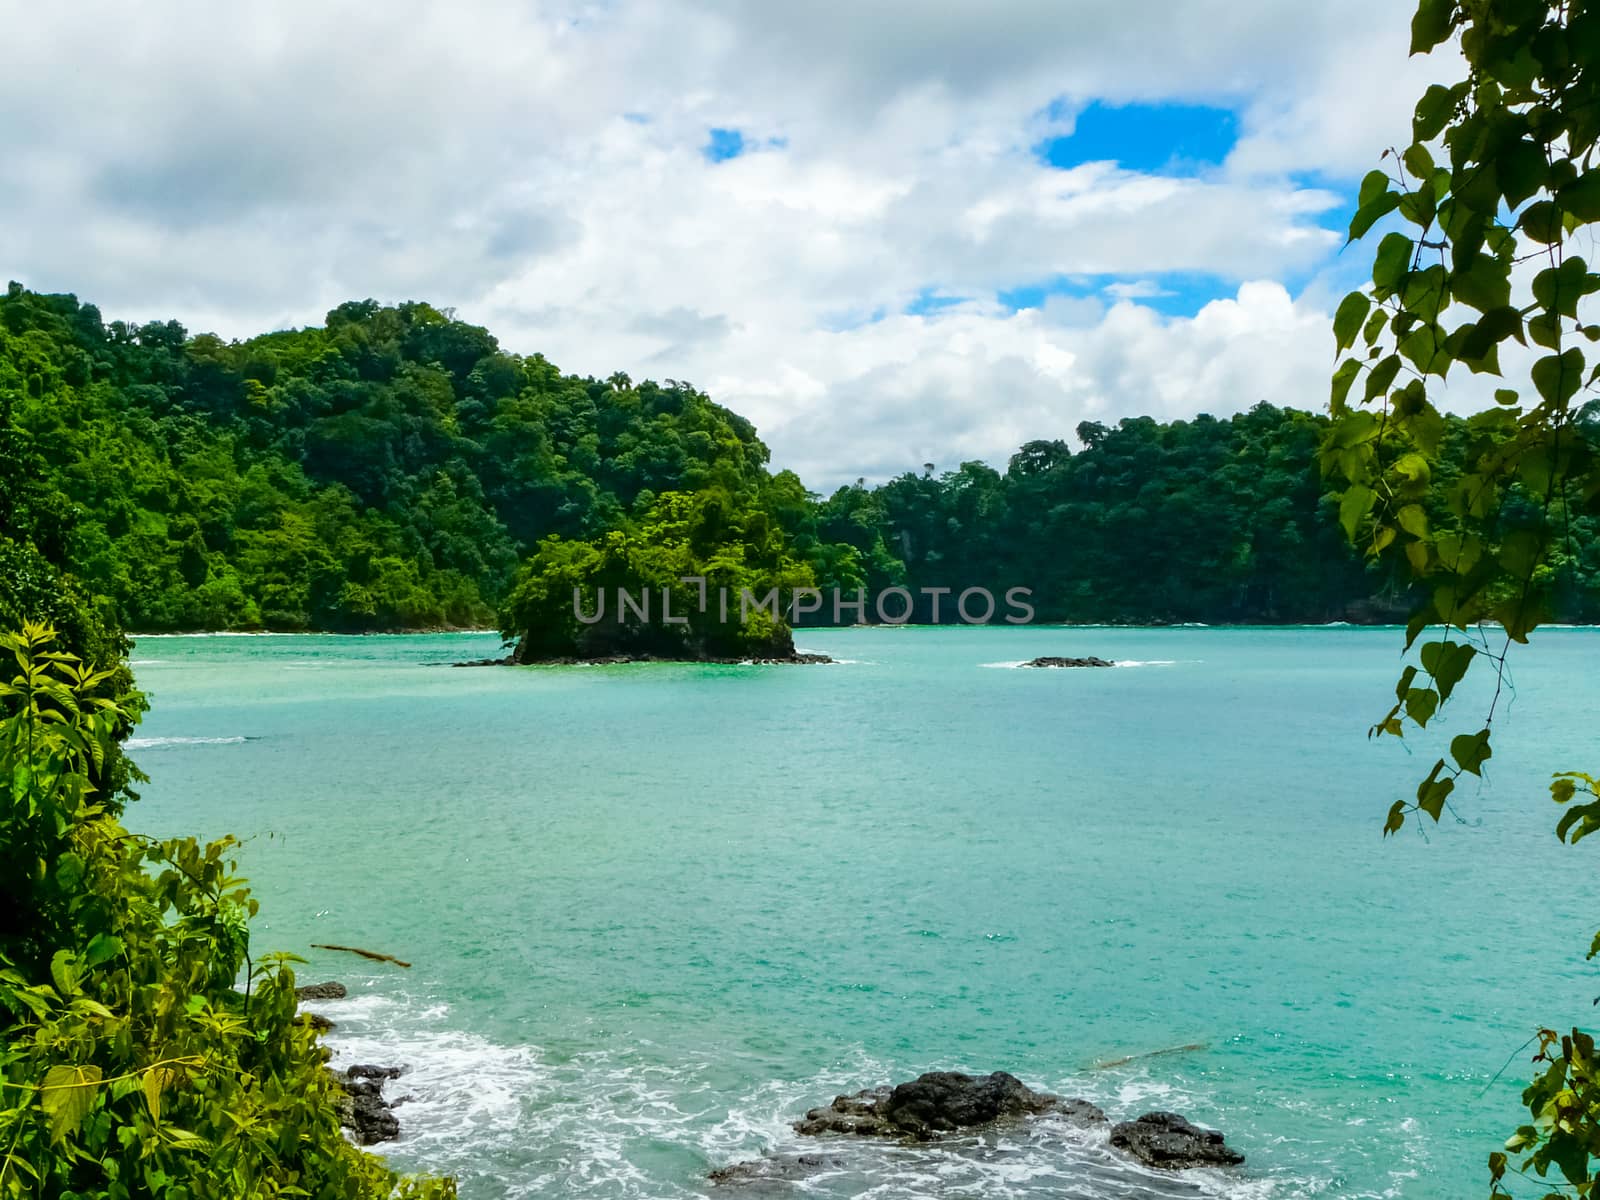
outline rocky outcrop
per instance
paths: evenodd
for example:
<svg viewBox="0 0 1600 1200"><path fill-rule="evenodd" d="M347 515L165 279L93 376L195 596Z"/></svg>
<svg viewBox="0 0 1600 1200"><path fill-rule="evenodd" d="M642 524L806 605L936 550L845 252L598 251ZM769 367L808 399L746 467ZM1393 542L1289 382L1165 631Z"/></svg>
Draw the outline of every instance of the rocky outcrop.
<svg viewBox="0 0 1600 1200"><path fill-rule="evenodd" d="M1044 668L1097 667L1103 668L1116 666L1114 662L1093 656L1079 658L1044 656L1022 663L1024 667Z"/></svg>
<svg viewBox="0 0 1600 1200"><path fill-rule="evenodd" d="M392 1111L394 1105L383 1097L383 1086L386 1081L397 1078L402 1074L402 1068L359 1064L333 1074L341 1089L336 1105L341 1125L350 1130L354 1140L363 1146L397 1138L400 1124Z"/></svg>
<svg viewBox="0 0 1600 1200"><path fill-rule="evenodd" d="M345 985L335 981L329 981L295 988L296 997L298 1001L317 1000L336 1000L346 998L348 993Z"/></svg>
<svg viewBox="0 0 1600 1200"><path fill-rule="evenodd" d="M952 1131L988 1124L998 1120L1052 1112L1084 1124L1106 1122L1105 1114L1088 1102L1035 1092L1005 1071L977 1077L955 1072L932 1072L896 1086L875 1088L837 1097L829 1106L812 1109L793 1127L805 1136L829 1133L929 1140Z"/></svg>
<svg viewBox="0 0 1600 1200"><path fill-rule="evenodd" d="M1223 1133L1196 1126L1179 1114L1151 1111L1130 1122L1117 1123L1111 1130L1110 1143L1150 1166L1168 1169L1238 1165L1244 1161L1244 1155L1225 1145Z"/></svg>
<svg viewBox="0 0 1600 1200"><path fill-rule="evenodd" d="M1038 1114L1055 1108L1062 1102L1059 1096L1034 1092L1013 1075L997 1071L986 1077L977 1078L956 1072L932 1072L896 1086L882 1106L886 1120L920 1138L967 1127L986 1124L1002 1118Z"/></svg>
<svg viewBox="0 0 1600 1200"><path fill-rule="evenodd" d="M891 1087L883 1086L836 1097L830 1105L809 1110L803 1118L793 1125L799 1134L811 1136L829 1133L872 1136L904 1136L904 1131L892 1128L882 1115L882 1106L892 1091Z"/></svg>
<svg viewBox="0 0 1600 1200"><path fill-rule="evenodd" d="M898 1085L872 1088L836 1097L828 1106L811 1109L793 1126L802 1136L838 1135L924 1141L1010 1119L1044 1116L1083 1127L1106 1126L1106 1113L1089 1101L1036 1092L1005 1071L977 1077L955 1072L932 1072ZM1152 1112L1110 1127L1109 1145L1150 1166L1165 1169L1234 1166L1244 1162L1244 1155L1226 1145L1222 1133L1196 1126L1178 1113ZM827 1165L817 1155L785 1159L771 1158L735 1164L712 1173L713 1182L723 1183L796 1178L803 1168L820 1169Z"/></svg>

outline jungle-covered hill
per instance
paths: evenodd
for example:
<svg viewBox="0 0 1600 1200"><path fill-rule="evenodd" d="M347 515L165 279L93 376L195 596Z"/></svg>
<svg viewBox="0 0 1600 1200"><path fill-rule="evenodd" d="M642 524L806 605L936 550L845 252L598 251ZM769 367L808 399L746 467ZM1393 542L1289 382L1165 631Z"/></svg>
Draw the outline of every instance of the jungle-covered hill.
<svg viewBox="0 0 1600 1200"><path fill-rule="evenodd" d="M565 375L542 356L507 353L490 333L425 304L343 303L319 326L230 342L168 322L107 322L93 305L12 285L0 301L0 553L15 578L26 553L58 566L111 624L142 631L201 629L368 630L493 625L522 563L544 540L592 541L611 531L641 532L668 493L716 497L720 543L772 539L822 587L1031 587L1038 620L1247 622L1370 619L1396 611L1390 572L1350 550L1317 460L1328 425L1321 415L1263 404L1233 418L1079 424L1075 450L1060 436L1025 444L1002 470L976 461L814 496L791 471L774 472L755 427L688 384ZM1596 543L1590 518L1580 516L1560 595L1565 616L1587 617ZM1455 471L1477 442L1466 422L1452 418L1435 469Z"/></svg>

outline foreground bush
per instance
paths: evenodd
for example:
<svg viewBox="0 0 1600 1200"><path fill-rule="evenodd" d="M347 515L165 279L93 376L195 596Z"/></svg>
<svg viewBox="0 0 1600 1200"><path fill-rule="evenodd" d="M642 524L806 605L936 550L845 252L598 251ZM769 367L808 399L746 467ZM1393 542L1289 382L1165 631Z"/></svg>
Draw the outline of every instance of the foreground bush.
<svg viewBox="0 0 1600 1200"><path fill-rule="evenodd" d="M292 960L283 954L251 959L248 923L257 906L227 860L231 839L202 847L192 839L150 840L120 826L104 776L133 706L113 695L117 677L56 649L53 630L27 623L20 633L0 633L0 964L0 1197L162 1197L168 1200L236 1200L240 1197L452 1197L449 1181L402 1179L342 1137L334 1107L334 1083L312 1029L296 1020Z"/></svg>

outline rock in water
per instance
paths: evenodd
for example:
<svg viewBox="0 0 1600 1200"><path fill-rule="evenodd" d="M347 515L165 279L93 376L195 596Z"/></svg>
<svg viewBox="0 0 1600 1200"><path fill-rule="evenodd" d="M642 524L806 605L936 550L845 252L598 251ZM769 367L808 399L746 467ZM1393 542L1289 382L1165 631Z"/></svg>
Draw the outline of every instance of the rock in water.
<svg viewBox="0 0 1600 1200"><path fill-rule="evenodd" d="M890 1087L885 1086L836 1097L829 1106L811 1109L794 1127L802 1135L834 1133L870 1136L901 1136L903 1131L890 1126L881 1113L882 1106L892 1092Z"/></svg>
<svg viewBox="0 0 1600 1200"><path fill-rule="evenodd" d="M794 1129L804 1135L835 1133L862 1136L912 1137L924 1141L954 1130L987 1124L1005 1118L1055 1112L1082 1124L1104 1123L1106 1115L1089 1102L1035 1092L1005 1071L977 1077L955 1072L932 1072L893 1087L882 1087L836 1097L830 1106L810 1110Z"/></svg>
<svg viewBox="0 0 1600 1200"><path fill-rule="evenodd" d="M344 1073L345 1077L350 1080L363 1079L379 1080L398 1079L403 1072L403 1067L381 1066L366 1064L357 1064L347 1068Z"/></svg>
<svg viewBox="0 0 1600 1200"><path fill-rule="evenodd" d="M351 1131L354 1138L360 1145L370 1145L397 1137L399 1132L399 1122L392 1112L392 1106L382 1096L383 1082L401 1075L401 1068L358 1065L341 1074L334 1073L342 1091L336 1102L340 1123Z"/></svg>
<svg viewBox="0 0 1600 1200"><path fill-rule="evenodd" d="M1116 666L1114 662L1092 656L1079 658L1065 657L1043 656L1024 663L1023 666L1037 668L1110 667Z"/></svg>
<svg viewBox="0 0 1600 1200"><path fill-rule="evenodd" d="M297 999L301 1001L312 1000L335 1000L347 998L347 989L344 984L334 981L329 981L295 988Z"/></svg>
<svg viewBox="0 0 1600 1200"><path fill-rule="evenodd" d="M982 1078L955 1072L931 1072L896 1086L882 1106L883 1117L894 1125L920 1137L964 1127L986 1124L1002 1117L1036 1114L1052 1108L1060 1098L1034 1092L1009 1073L998 1071Z"/></svg>
<svg viewBox="0 0 1600 1200"><path fill-rule="evenodd" d="M1197 1127L1181 1115L1165 1112L1150 1112L1133 1121L1116 1124L1111 1130L1110 1143L1150 1166L1169 1169L1209 1166L1233 1166L1244 1162L1244 1155L1226 1146L1222 1132Z"/></svg>

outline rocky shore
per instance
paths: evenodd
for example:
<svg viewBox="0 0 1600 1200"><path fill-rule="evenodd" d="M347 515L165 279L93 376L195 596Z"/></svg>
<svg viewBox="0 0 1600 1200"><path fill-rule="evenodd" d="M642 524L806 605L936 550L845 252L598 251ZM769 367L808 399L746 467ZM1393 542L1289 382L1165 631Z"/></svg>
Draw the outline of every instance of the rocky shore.
<svg viewBox="0 0 1600 1200"><path fill-rule="evenodd" d="M985 1077L953 1072L931 1072L895 1086L886 1085L836 1097L829 1105L811 1109L793 1126L799 1135L821 1137L881 1138L925 1143L952 1134L1008 1121L1045 1118L1079 1129L1108 1128L1108 1145L1148 1166L1169 1170L1240 1165L1245 1155L1227 1146L1222 1133L1196 1126L1178 1113L1149 1112L1133 1120L1113 1124L1102 1109L1090 1101L1034 1091L1011 1074L999 1070ZM803 1154L745 1161L714 1170L709 1179L721 1184L776 1178L793 1179L837 1165L829 1155Z"/></svg>
<svg viewBox="0 0 1600 1200"><path fill-rule="evenodd" d="M390 1100L384 1096L384 1085L404 1074L404 1067L356 1064L341 1070L329 1068L328 1072L339 1088L335 1104L340 1122L358 1145L367 1146L396 1138L399 1133L399 1122L392 1111L411 1097L405 1095ZM344 999L348 994L347 986L335 980L296 988L296 997L299 1002ZM333 1022L317 1013L302 1011L299 1019L323 1032L334 1028Z"/></svg>
<svg viewBox="0 0 1600 1200"><path fill-rule="evenodd" d="M1106 1129L1108 1146L1150 1167L1166 1170L1238 1166L1245 1156L1226 1144L1223 1133L1198 1126L1179 1114L1155 1110L1116 1124L1092 1101L1032 1090L1015 1076L1001 1070L982 1076L939 1070L896 1085L885 1085L836 1096L829 1104L810 1109L792 1126L799 1135L818 1138L883 1139L907 1143L935 1143L944 1137L1006 1122L1040 1119L1078 1130ZM412 1097L386 1097L385 1086L405 1075L404 1066L357 1064L328 1072L337 1085L336 1106L340 1122L356 1143L365 1147L397 1138L401 1128L394 1110ZM822 1153L787 1153L734 1163L709 1172L715 1184L749 1183L766 1180L796 1180L840 1166L839 1156ZM298 1001L339 1000L349 994L343 984L331 981L296 988ZM301 1020L331 1029L334 1023L312 1012L301 1012Z"/></svg>

